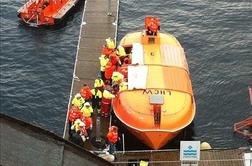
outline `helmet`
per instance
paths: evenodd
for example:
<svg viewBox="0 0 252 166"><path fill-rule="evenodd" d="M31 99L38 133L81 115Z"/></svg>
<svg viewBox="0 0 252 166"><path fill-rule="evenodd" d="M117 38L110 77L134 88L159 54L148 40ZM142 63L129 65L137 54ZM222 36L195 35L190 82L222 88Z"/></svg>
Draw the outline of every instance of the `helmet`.
<svg viewBox="0 0 252 166"><path fill-rule="evenodd" d="M114 39L108 38L104 41L106 41L106 46L110 49L114 49L115 48L115 44L113 40Z"/></svg>
<svg viewBox="0 0 252 166"><path fill-rule="evenodd" d="M86 106L90 106L90 104L91 103L87 102L83 105L86 107Z"/></svg>
<svg viewBox="0 0 252 166"><path fill-rule="evenodd" d="M114 126L110 126L112 127L109 127L109 131L113 131L117 132L118 131L118 127Z"/></svg>
<svg viewBox="0 0 252 166"><path fill-rule="evenodd" d="M120 56L122 56L126 55L126 53L124 47L123 48L120 44L117 48L117 49L116 53Z"/></svg>
<svg viewBox="0 0 252 166"><path fill-rule="evenodd" d="M75 96L76 98L80 98L81 96L80 92L79 94L78 92Z"/></svg>

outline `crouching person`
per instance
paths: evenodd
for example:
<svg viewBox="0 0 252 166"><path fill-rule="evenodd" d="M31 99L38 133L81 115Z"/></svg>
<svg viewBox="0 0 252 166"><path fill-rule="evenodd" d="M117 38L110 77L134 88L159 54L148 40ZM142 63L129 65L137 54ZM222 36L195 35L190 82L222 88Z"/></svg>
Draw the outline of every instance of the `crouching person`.
<svg viewBox="0 0 252 166"><path fill-rule="evenodd" d="M109 152L110 154L114 154L114 153L116 150L116 144L119 140L120 138L118 136L118 128L115 126L111 126L109 129L109 131L107 135L107 137L109 144Z"/></svg>

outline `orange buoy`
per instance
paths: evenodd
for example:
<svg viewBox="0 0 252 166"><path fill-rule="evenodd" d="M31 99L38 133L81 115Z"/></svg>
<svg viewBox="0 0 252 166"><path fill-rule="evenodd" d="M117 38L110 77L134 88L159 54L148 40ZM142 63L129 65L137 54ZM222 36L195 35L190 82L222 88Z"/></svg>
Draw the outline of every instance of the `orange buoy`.
<svg viewBox="0 0 252 166"><path fill-rule="evenodd" d="M36 27L46 25L54 25L61 21L63 18L71 8L75 6L75 4L80 0L28 0L18 11L18 17L20 17L23 22L30 26Z"/></svg>

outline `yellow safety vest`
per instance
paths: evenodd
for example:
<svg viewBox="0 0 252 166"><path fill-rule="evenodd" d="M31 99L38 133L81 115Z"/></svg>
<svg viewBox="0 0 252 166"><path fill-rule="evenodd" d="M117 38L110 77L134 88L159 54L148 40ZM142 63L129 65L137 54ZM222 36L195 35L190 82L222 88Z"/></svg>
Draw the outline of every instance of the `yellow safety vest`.
<svg viewBox="0 0 252 166"><path fill-rule="evenodd" d="M96 97L101 98L102 98L102 92L101 91L97 89L97 92L96 89L92 89L91 92L95 97L96 99Z"/></svg>
<svg viewBox="0 0 252 166"><path fill-rule="evenodd" d="M103 97L107 99L112 99L116 96L114 95L108 91L106 90L104 90L103 93Z"/></svg>
<svg viewBox="0 0 252 166"><path fill-rule="evenodd" d="M112 80L113 82L117 82L122 81L124 77L121 73L117 72L113 72L112 76Z"/></svg>
<svg viewBox="0 0 252 166"><path fill-rule="evenodd" d="M148 162L146 161L141 160L140 162L140 166L148 166Z"/></svg>
<svg viewBox="0 0 252 166"><path fill-rule="evenodd" d="M85 125L84 122L83 123L80 119L76 119L78 120L75 120L74 124L71 126L71 130L75 130L77 133L80 129L80 127Z"/></svg>
<svg viewBox="0 0 252 166"><path fill-rule="evenodd" d="M105 58L105 55L101 55L99 58L100 62L100 71L105 71L106 65L109 61L109 58Z"/></svg>
<svg viewBox="0 0 252 166"><path fill-rule="evenodd" d="M94 83L94 87L103 87L104 85L104 84L103 80L98 78L99 79L95 79Z"/></svg>
<svg viewBox="0 0 252 166"><path fill-rule="evenodd" d="M78 99L75 97L72 101L72 105L79 107L80 110L85 102L84 98L80 97L82 98Z"/></svg>
<svg viewBox="0 0 252 166"><path fill-rule="evenodd" d="M126 82L122 82L119 87L119 91L123 91L128 89L128 84L127 86Z"/></svg>
<svg viewBox="0 0 252 166"><path fill-rule="evenodd" d="M109 38L107 39L106 40L106 46L110 49L114 49L115 48L115 44L113 40L114 39Z"/></svg>
<svg viewBox="0 0 252 166"><path fill-rule="evenodd" d="M87 107L83 107L81 110L81 111L85 118L86 117L91 117L92 112L93 114L93 109L90 105L87 109Z"/></svg>
<svg viewBox="0 0 252 166"><path fill-rule="evenodd" d="M123 56L121 57L126 56L126 53L124 48L122 47L118 47L116 53L118 56Z"/></svg>

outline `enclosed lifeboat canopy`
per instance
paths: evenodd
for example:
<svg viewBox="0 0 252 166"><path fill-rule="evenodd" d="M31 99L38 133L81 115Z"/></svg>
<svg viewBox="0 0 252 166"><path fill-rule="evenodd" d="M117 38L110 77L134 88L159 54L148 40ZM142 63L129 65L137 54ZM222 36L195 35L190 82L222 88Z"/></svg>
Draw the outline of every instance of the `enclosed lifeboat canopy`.
<svg viewBox="0 0 252 166"><path fill-rule="evenodd" d="M119 93L113 101L113 106L115 114L122 123L137 137L150 147L154 149L159 149L178 134L180 130L189 125L192 121L195 115L195 105L190 77L187 63L184 51L176 38L169 34L158 33L160 32L158 30L156 34L149 35L146 28L143 32L139 32L127 34L121 41L120 45L124 46L126 49L131 48L131 57L132 63L128 67L128 89Z"/></svg>
<svg viewBox="0 0 252 166"><path fill-rule="evenodd" d="M71 8L75 6L75 4L80 0L28 0L18 11L18 17L20 17L22 21L30 26L36 27L46 25L54 25L62 20L63 18Z"/></svg>

